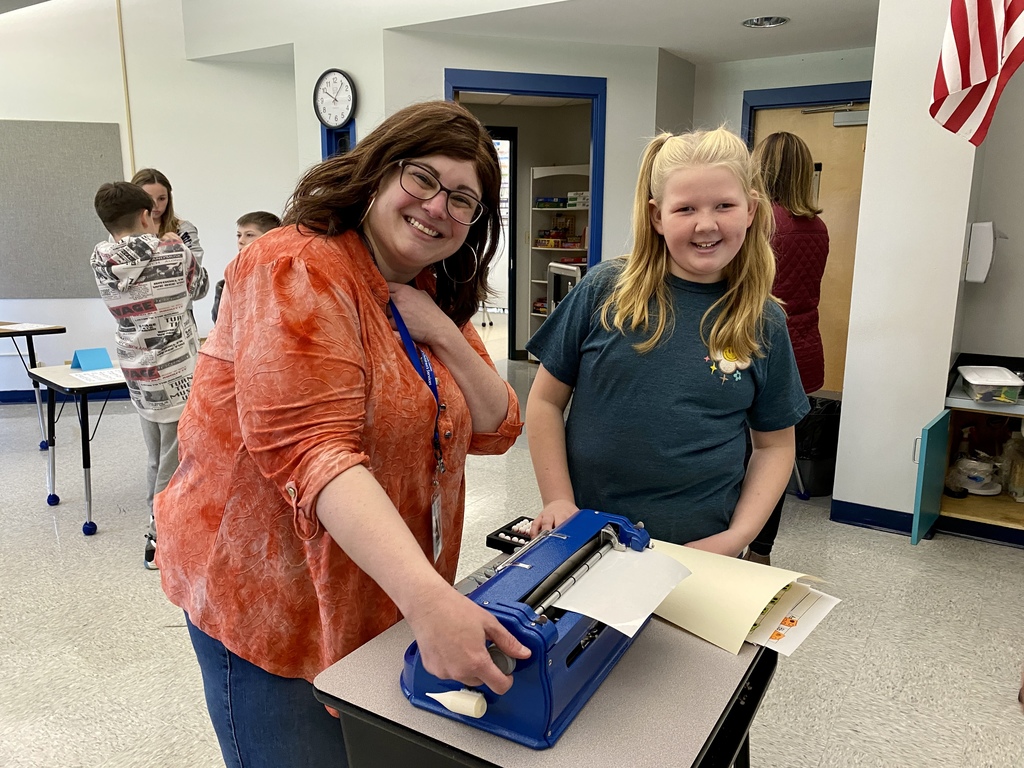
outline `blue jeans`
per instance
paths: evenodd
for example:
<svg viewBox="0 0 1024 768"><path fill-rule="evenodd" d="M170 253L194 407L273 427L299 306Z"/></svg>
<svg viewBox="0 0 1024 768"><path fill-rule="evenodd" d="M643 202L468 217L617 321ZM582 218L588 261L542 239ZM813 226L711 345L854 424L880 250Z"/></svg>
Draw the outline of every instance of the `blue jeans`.
<svg viewBox="0 0 1024 768"><path fill-rule="evenodd" d="M271 674L232 653L219 641L207 635L193 625L186 613L186 622L201 670L208 710L218 739L226 766L232 768L347 768L348 764L341 724L314 697L312 685L303 679L292 679Z"/></svg>

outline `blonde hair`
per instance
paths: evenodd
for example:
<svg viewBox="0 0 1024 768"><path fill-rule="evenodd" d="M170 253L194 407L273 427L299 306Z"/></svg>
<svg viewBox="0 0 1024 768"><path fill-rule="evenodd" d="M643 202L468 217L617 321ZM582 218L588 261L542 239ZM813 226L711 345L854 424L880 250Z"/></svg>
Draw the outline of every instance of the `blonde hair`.
<svg viewBox="0 0 1024 768"><path fill-rule="evenodd" d="M745 144L737 136L723 128L676 135L664 133L651 140L643 154L633 210L634 249L627 256L610 294L601 307L601 323L607 329L639 331L649 336L633 347L641 354L651 351L675 322L668 280L670 259L664 238L654 229L651 221L649 201L661 204L668 176L677 170L702 167L721 167L732 172L743 188L748 201L755 202L755 214L738 254L723 270L728 287L724 295L710 307L701 320L701 338L711 351L722 353L729 349L741 360L748 361L754 356L763 356L760 344L765 303L774 299L770 294L775 276L775 259L769 243L773 225L770 203L763 193L758 171ZM705 336L705 324L718 311L709 331ZM656 300L653 314L651 310L652 296Z"/></svg>
<svg viewBox="0 0 1024 768"><path fill-rule="evenodd" d="M765 190L770 200L778 204L795 216L812 218L823 211L815 205L813 197L813 160L809 149L804 141L794 134L786 132L778 132L770 135L760 142L754 150L754 158L760 170Z"/></svg>

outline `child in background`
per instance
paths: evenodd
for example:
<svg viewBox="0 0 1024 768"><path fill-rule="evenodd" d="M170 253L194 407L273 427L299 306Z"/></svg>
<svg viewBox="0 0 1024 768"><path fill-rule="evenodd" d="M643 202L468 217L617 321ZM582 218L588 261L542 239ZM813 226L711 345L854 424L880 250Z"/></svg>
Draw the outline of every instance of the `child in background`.
<svg viewBox="0 0 1024 768"><path fill-rule="evenodd" d="M236 223L236 237L239 253L247 245L273 229L281 226L281 219L274 214L264 211L255 211L243 215ZM216 284L212 313L212 320L216 323L219 311L220 302L225 280L221 279Z"/></svg>
<svg viewBox="0 0 1024 768"><path fill-rule="evenodd" d="M204 251L200 243L197 228L189 221L178 217L175 212L172 186L165 174L154 168L145 168L136 172L131 181L146 191L153 200L152 216L157 227L157 235L162 238L169 233L175 233L192 254L198 266L202 266ZM192 324L196 323L190 301L187 312Z"/></svg>
<svg viewBox="0 0 1024 768"><path fill-rule="evenodd" d="M154 205L152 214L158 229L157 234L161 237L169 233L176 233L193 255L197 264L201 266L204 252L200 244L198 232L194 224L187 220L179 218L175 213L172 187L166 175L154 168L143 168L132 177L132 183L140 186L152 197Z"/></svg>
<svg viewBox="0 0 1024 768"><path fill-rule="evenodd" d="M190 301L204 297L208 289L208 276L178 235L170 231L158 239L158 226L152 214L154 202L144 189L127 181L101 185L93 201L98 216L114 240L97 243L90 260L100 295L119 324L115 338L116 352L133 402L139 413L148 453L147 477L150 527L146 537L144 566L155 570L156 529L152 512L153 496L164 488L178 465L177 424L189 392L199 346L195 326L186 315Z"/></svg>
<svg viewBox="0 0 1024 768"><path fill-rule="evenodd" d="M528 398L527 417L530 450L544 506L533 525L533 534L557 526L581 508L593 508L643 522L652 537L731 556L739 555L758 533L787 484L794 463L794 426L808 410L781 308L770 294L776 265L769 244L772 214L747 148L737 136L723 129L679 135L661 134L644 152L633 212L634 247L629 255L596 266L561 302L526 346L542 362ZM744 471L748 429L754 450ZM567 422L562 416L572 397Z"/></svg>

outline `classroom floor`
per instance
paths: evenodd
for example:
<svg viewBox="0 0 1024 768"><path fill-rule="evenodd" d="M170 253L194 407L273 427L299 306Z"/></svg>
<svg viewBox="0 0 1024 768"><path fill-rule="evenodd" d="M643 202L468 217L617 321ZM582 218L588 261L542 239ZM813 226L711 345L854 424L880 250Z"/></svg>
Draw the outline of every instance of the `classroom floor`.
<svg viewBox="0 0 1024 768"><path fill-rule="evenodd" d="M198 669L180 612L163 598L157 573L142 569L143 537L147 524L144 483L145 453L136 414L124 400L109 404L93 440L93 496L98 535L83 537L84 501L78 431L70 403L58 427L57 489L63 503L46 507L46 454L36 450L40 437L33 405L0 405L0 712L0 766L49 766L206 768L223 764L205 709ZM753 766L911 768L918 766L1018 768L1024 763L1024 714L1015 700L1024 656L1024 553L1016 549L942 535L913 548L907 538L828 522L828 498L802 502L789 496L773 562L824 578L824 590L844 600L791 659L783 659L751 733ZM505 457L470 458L462 574L492 557L483 544L485 535L516 515L536 513L540 505L524 436ZM537 367L527 362L500 363L523 400ZM500 347L501 326L484 329L485 341ZM630 761L609 756L608 766L628 766Z"/></svg>

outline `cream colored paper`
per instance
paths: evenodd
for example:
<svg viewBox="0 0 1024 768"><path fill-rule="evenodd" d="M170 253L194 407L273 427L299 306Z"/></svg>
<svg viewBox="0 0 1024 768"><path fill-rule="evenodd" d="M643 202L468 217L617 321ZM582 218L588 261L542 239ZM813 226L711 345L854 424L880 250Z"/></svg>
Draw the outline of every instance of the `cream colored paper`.
<svg viewBox="0 0 1024 768"><path fill-rule="evenodd" d="M693 574L681 582L657 608L655 614L736 655L764 609L780 590L804 574L655 540L654 550L675 558Z"/></svg>

